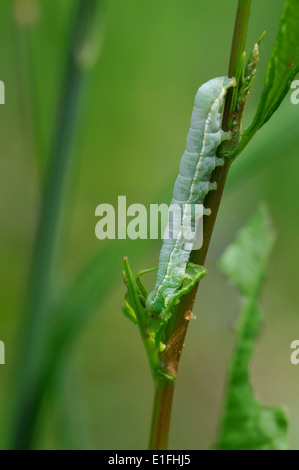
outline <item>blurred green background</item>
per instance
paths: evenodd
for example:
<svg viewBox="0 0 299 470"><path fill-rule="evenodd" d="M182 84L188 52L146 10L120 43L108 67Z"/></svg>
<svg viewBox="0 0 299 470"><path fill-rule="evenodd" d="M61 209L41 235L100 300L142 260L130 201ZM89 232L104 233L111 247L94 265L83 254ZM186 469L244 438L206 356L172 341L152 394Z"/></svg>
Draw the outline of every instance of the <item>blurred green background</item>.
<svg viewBox="0 0 299 470"><path fill-rule="evenodd" d="M129 253L133 271L157 264L161 242L147 240L131 241L98 241L95 236L95 208L102 203L116 204L118 195L127 195L127 203L169 202L180 159L184 149L195 93L200 84L227 71L237 1L171 0L144 2L136 0L106 0L97 37L101 44L100 55L90 80L88 109L83 112L73 151L77 163L71 182L66 214L63 220L64 238L57 284L57 297L97 253L108 255L102 260L105 276L113 280L93 311L84 318L79 333L69 346L54 381L44 394L34 437L33 449L95 448L100 449L145 449L148 441L153 394L153 386L145 354L137 329L122 315L120 307L125 293L121 273L121 256ZM285 405L289 408L291 449L299 449L299 368L290 363L290 343L299 337L298 243L299 107L291 104L290 94L274 116L234 164L227 185L207 261L208 275L201 284L194 311L198 318L190 327L176 385L170 441L170 449L208 449L216 440L225 387L225 372L234 342L233 325L240 307L237 292L223 279L216 261L261 200L268 203L277 233L277 239L262 300L266 315L264 329L252 366L252 376L257 396L267 405ZM6 448L13 412L16 374L26 363L25 352L20 345L26 321L24 310L31 260L40 208L41 168L47 173L49 147L58 95L65 66L69 30L74 20L75 0L14 1L2 0L0 7L0 78L6 85L6 104L0 107L1 147L0 169L1 269L0 279L1 299L0 338L6 344L6 364L0 367L0 435L2 448ZM261 46L261 57L256 81L246 109L245 126L255 112L284 0L260 2L253 0L248 42L248 51L265 29L267 34ZM30 141L38 131L38 146ZM31 132L30 115L36 132Z"/></svg>

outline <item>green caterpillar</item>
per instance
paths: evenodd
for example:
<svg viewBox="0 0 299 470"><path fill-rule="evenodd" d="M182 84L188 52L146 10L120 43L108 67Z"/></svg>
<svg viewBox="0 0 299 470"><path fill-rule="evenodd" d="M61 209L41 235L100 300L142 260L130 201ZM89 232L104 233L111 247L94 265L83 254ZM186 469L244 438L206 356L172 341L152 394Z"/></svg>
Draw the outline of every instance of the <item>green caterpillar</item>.
<svg viewBox="0 0 299 470"><path fill-rule="evenodd" d="M168 219L168 225L166 231L168 236L164 238L163 245L161 250L156 284L154 289L149 295L146 302L147 308L150 312L159 314L164 311L169 303L180 290L186 275L186 270L190 255L195 241L197 220L196 219L196 211L191 209L198 205L203 204L205 196L212 190L216 190L216 184L210 181L211 175L215 168L224 164L224 160L215 156L220 143L229 138L229 133L223 131L221 127L225 97L228 89L236 85L235 78L220 77L211 80L200 87L196 95L191 121L191 127L187 138L186 149L181 160L179 175L175 183L171 205L177 208L173 215L173 220ZM186 225L191 223L193 238L186 235ZM210 210L204 208L203 215L210 215Z"/></svg>

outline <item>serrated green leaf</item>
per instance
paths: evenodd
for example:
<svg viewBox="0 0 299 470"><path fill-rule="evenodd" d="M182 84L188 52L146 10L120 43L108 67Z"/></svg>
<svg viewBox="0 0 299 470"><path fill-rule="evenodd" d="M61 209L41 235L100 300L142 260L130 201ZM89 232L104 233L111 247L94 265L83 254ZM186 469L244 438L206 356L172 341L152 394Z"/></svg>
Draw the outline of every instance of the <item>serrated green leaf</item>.
<svg viewBox="0 0 299 470"><path fill-rule="evenodd" d="M265 124L276 110L289 90L292 81L299 70L299 0L287 0L280 20L278 32L268 65L265 83L260 102L256 115L246 134L254 132Z"/></svg>
<svg viewBox="0 0 299 470"><path fill-rule="evenodd" d="M137 325L137 321L135 312L132 308L128 301L126 300L125 299L125 304L121 307L124 315L129 319L136 325Z"/></svg>
<svg viewBox="0 0 299 470"><path fill-rule="evenodd" d="M174 306L178 304L179 300L185 295L190 292L195 285L202 279L206 276L207 272L206 268L202 266L189 262L186 269L186 276L180 289L175 295L173 295L165 310L163 314L163 320L158 331L156 335L156 345L158 348L161 343L162 336L170 317L171 317ZM165 344L162 342L163 348Z"/></svg>
<svg viewBox="0 0 299 470"><path fill-rule="evenodd" d="M147 354L154 381L158 373L163 373L160 369L160 365L158 355L158 351L155 346L155 333L151 334L152 329L151 327L157 322L159 323L152 330L156 330L161 322L161 319L157 318L152 318L143 305L142 305L137 286L129 264L128 257L123 258L124 279L127 287L126 304L135 317ZM128 313L126 310L124 313Z"/></svg>
<svg viewBox="0 0 299 470"><path fill-rule="evenodd" d="M279 24L278 31L268 64L264 86L256 114L251 124L244 132L241 140L233 155L234 158L241 153L253 136L271 117L280 105L288 92L292 82L299 69L299 0L286 0Z"/></svg>
<svg viewBox="0 0 299 470"><path fill-rule="evenodd" d="M271 228L269 217L265 208L263 206L252 219L248 225L241 229L234 243L227 248L220 261L221 268L227 278L237 286L242 294L251 296L256 295L261 288L263 279L267 266L267 261L273 245L274 239L273 231Z"/></svg>
<svg viewBox="0 0 299 470"><path fill-rule="evenodd" d="M234 352L229 368L226 398L219 439L216 448L220 450L283 450L288 448L288 424L287 415L284 409L265 407L258 402L254 395L249 376L249 368L256 341L260 333L262 322L262 314L258 300L266 270L268 260L274 241L273 232L266 209L261 207L246 227L241 230L236 240L226 251L221 261L221 266L228 279L238 287L242 295L242 308L236 331L237 338Z"/></svg>

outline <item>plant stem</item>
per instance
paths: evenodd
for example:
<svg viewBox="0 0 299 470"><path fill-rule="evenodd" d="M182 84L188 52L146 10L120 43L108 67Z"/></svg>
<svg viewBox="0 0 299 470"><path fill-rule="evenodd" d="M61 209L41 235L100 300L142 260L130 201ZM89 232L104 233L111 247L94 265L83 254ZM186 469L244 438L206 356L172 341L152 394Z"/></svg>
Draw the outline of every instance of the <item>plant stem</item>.
<svg viewBox="0 0 299 470"><path fill-rule="evenodd" d="M137 323L141 337L148 356L149 363L154 381L159 372L159 367L160 365L158 356L157 351L154 345L153 341L148 333L147 328L142 317L141 309L143 309L140 303L138 292L135 286L135 280L129 265L128 258L125 256L122 261L123 261L123 265L126 282L128 285L128 290L131 294L131 300L136 317Z"/></svg>
<svg viewBox="0 0 299 470"><path fill-rule="evenodd" d="M15 396L13 398L13 415L8 447L14 449L29 449L32 445L35 426L41 405L48 378L44 376L44 367L48 358L49 350L55 348L52 332L54 322L51 316L51 305L53 301L53 281L57 275L54 270L58 255L58 249L64 236L64 228L62 221L66 203L68 199L73 165L73 152L87 90L88 78L84 64L78 62L77 52L85 45L91 21L97 16L97 9L102 0L92 0L88 3L84 0L77 0L75 7L75 15L67 49L67 60L66 67L58 103L58 107L50 152L51 164L45 186L39 220L28 289L28 298L26 304L26 325L23 339L21 343Z"/></svg>
<svg viewBox="0 0 299 470"><path fill-rule="evenodd" d="M165 450L167 449L171 415L172 404L174 387L174 382L167 380L161 380L156 383L154 403L153 410L153 416L150 439L149 448L151 450Z"/></svg>
<svg viewBox="0 0 299 470"><path fill-rule="evenodd" d="M229 68L228 72L228 76L231 77L235 76L238 69L238 65L243 53L245 49L250 15L251 7L252 0L239 0L237 10L231 50ZM234 89L230 88L227 94L223 118L223 122L222 126L224 130L228 130L227 126L229 121L230 115L231 100L232 98L233 90Z"/></svg>
<svg viewBox="0 0 299 470"><path fill-rule="evenodd" d="M160 360L165 366L165 372L174 376L176 375L186 334L188 328L190 315L195 301L198 285L193 288L191 292L182 298L168 325L166 332L166 349L160 355ZM211 239L226 180L230 166L230 162L226 160L223 167L218 167L213 174L213 180L217 182L217 191L213 191L209 192L204 202L204 206L211 209L211 215L204 218L203 237L203 244L200 250L191 252L190 262L200 265L204 265ZM152 426L150 444L152 449L166 449L167 445L174 388L174 384L170 386L163 383L158 382L156 388L155 403L153 413ZM237 68L243 52L245 50L247 33L251 6L251 0L239 0L233 37L228 75L231 77L236 75ZM232 91L229 90L226 99L222 127L227 131L231 108Z"/></svg>

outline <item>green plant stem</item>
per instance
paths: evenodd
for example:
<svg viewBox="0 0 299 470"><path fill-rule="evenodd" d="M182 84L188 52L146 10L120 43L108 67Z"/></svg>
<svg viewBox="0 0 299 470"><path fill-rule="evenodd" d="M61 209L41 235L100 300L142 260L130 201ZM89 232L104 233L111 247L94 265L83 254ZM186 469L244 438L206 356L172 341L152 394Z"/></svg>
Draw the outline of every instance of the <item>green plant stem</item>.
<svg viewBox="0 0 299 470"><path fill-rule="evenodd" d="M15 388L16 392L13 398L13 414L8 446L12 449L29 449L32 445L35 427L48 379L44 375L44 366L47 361L50 349L55 347L52 335L53 320L51 316L51 304L53 300L53 280L56 274L54 270L58 255L58 249L64 236L62 220L69 193L73 161L72 157L78 129L87 89L88 77L84 65L78 62L77 52L85 42L90 22L96 15L96 10L102 0L92 0L88 3L84 0L77 0L75 8L75 14L67 50L67 62L58 103L58 108L50 152L51 164L43 195L28 290L28 298L26 304L25 319L26 323L24 336L19 349L19 367Z"/></svg>
<svg viewBox="0 0 299 470"><path fill-rule="evenodd" d="M175 311L166 331L166 350L160 354L161 361L165 366L165 371L174 376L177 371L185 338L189 323L188 319L192 311L198 287L198 284L190 293L183 297L176 311ZM152 448L159 449L166 449L168 440L171 410L173 398L174 384L170 387L158 382L156 391L155 402L153 413L151 434L150 441ZM206 207L211 208L211 215L204 218L203 239L203 247L198 251L192 252L190 261L196 264L204 265L211 239L226 180L230 166L230 162L226 161L224 166L216 169L213 175L213 180L217 182L217 191L212 191L207 195L204 205ZM239 0L232 43L229 70L229 77L235 76L239 62L246 45L246 41L251 5L251 0ZM227 130L230 115L232 94L229 92L226 99L222 126L224 130Z"/></svg>
<svg viewBox="0 0 299 470"><path fill-rule="evenodd" d="M159 380L156 384L153 411L153 417L150 437L149 450L166 450L168 443L168 437L170 426L171 413L173 396L174 386L174 382L167 380Z"/></svg>
<svg viewBox="0 0 299 470"><path fill-rule="evenodd" d="M250 15L251 7L252 0L239 0L237 10L234 30L232 43L231 50L229 67L228 72L228 76L231 77L236 76L237 71L239 62L245 49ZM233 91L232 87L228 91L226 101L223 118L223 126L224 130L228 130L227 127L229 121L231 108L231 102Z"/></svg>
<svg viewBox="0 0 299 470"><path fill-rule="evenodd" d="M148 333L141 314L140 309L141 307L137 290L135 288L135 282L134 277L128 263L128 258L124 256L123 261L123 265L126 282L132 287L131 289L132 301L136 315L136 319L141 337L148 356L149 363L154 381L155 381L159 373L160 365L158 355L155 347L153 341Z"/></svg>

